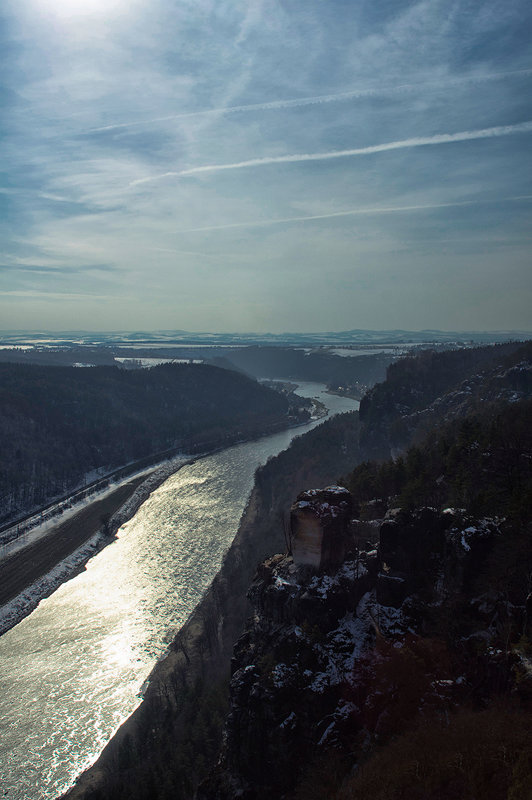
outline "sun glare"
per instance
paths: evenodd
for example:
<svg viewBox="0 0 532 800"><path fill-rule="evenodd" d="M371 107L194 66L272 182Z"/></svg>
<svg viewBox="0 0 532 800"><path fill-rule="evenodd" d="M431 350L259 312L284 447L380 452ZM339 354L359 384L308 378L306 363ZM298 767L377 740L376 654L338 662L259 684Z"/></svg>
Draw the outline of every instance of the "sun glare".
<svg viewBox="0 0 532 800"><path fill-rule="evenodd" d="M127 0L36 0L36 5L40 8L43 13L63 19L86 17L102 17L113 16L119 13L125 13L131 5Z"/></svg>

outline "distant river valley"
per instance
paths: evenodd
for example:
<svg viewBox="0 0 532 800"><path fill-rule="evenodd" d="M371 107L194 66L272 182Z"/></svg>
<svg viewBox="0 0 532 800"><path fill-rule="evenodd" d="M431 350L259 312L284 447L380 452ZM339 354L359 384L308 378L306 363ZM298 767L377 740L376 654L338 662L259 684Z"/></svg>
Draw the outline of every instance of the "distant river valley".
<svg viewBox="0 0 532 800"><path fill-rule="evenodd" d="M12 800L52 800L72 785L76 777L92 764L116 730L138 705L143 683L216 574L234 536L252 486L256 468L287 447L292 439L318 425L318 421L206 456L180 469L155 491L118 533L117 538L89 562L85 571L64 584L38 606L33 613L0 638L0 796ZM330 415L359 408L357 401L324 393L323 384L302 383L297 390L301 396L318 397L329 410Z"/></svg>

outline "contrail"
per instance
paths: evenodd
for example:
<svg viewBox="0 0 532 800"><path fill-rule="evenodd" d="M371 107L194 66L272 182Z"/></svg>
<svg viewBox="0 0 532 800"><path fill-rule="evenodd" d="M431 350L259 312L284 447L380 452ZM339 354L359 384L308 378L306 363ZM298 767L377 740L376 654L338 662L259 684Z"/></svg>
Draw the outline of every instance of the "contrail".
<svg viewBox="0 0 532 800"><path fill-rule="evenodd" d="M294 154L279 156L258 158L226 164L215 164L199 166L179 171L170 171L157 175L132 181L129 185L134 186L170 177L179 177L204 173L264 166L275 164L320 161L371 154L395 150L482 139L493 138L532 131L532 121L528 121L519 124L459 132L451 134L439 134L427 137L419 137L346 150L307 154Z"/></svg>
<svg viewBox="0 0 532 800"><path fill-rule="evenodd" d="M271 226L286 223L318 220L359 215L389 213L449 207L456 206L465 206L474 204L478 201L462 201L438 204L361 208L316 215L300 216L226 224L213 226L208 226L175 231L178 233L185 233L211 231L250 227Z"/></svg>
<svg viewBox="0 0 532 800"><path fill-rule="evenodd" d="M407 205L403 206L379 207L359 208L324 214L291 217L243 222L201 227L179 230L175 233L186 233L201 232L253 227L264 227L293 222L302 222L360 215L385 214L401 212L418 211L456 207L470 206L494 202L495 201L471 200L469 201L456 201L444 203ZM503 197L500 201L516 201L528 199L532 199L532 196Z"/></svg>
<svg viewBox="0 0 532 800"><path fill-rule="evenodd" d="M325 103L339 102L352 99L405 91L406 92L422 88L435 88L459 85L464 83L492 81L505 77L519 75L523 76L532 74L532 69L519 70L461 77L423 83L409 83L376 88L358 89L343 92L314 96L249 104L222 107L186 112L142 120L111 124L90 129L89 133L95 133L140 126L160 122L214 115L288 109Z"/></svg>

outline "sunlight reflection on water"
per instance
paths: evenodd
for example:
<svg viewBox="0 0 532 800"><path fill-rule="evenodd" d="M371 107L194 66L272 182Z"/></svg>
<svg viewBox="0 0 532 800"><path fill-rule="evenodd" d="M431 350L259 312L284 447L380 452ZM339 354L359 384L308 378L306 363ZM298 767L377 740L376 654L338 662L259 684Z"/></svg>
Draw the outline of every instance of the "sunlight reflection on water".
<svg viewBox="0 0 532 800"><path fill-rule="evenodd" d="M172 476L148 498L134 517L120 529L117 539L88 563L85 571L65 584L16 627L0 637L0 770L2 790L10 800L49 800L69 788L78 774L93 762L116 729L139 703L138 691L168 642L192 611L215 574L236 531L258 465L287 447L292 438L316 426L312 424L234 447L194 462ZM357 402L324 394L322 398L333 414L357 408ZM322 388L319 384L305 384L299 393L315 397Z"/></svg>

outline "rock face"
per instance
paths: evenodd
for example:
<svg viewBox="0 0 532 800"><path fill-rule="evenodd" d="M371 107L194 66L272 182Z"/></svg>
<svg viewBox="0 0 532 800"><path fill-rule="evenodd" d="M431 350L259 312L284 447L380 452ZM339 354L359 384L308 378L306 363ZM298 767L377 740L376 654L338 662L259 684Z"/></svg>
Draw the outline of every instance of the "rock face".
<svg viewBox="0 0 532 800"><path fill-rule="evenodd" d="M352 506L351 496L349 490L339 486L332 486L319 490L313 489L300 493L290 510L291 548L295 565L307 565L319 570L336 567L343 562L349 545L347 525Z"/></svg>
<svg viewBox="0 0 532 800"><path fill-rule="evenodd" d="M317 574L306 566L296 567L292 557L279 555L263 563L249 594L256 607L253 624L235 645L231 686L231 709L227 721L227 736L221 764L199 791L201 800L280 797L293 786L298 776L298 765L304 763L310 752L316 752L329 726L323 719L328 709L336 713L340 723L351 707L343 695L344 681L353 669L355 658L374 638L372 619L362 609L373 578L361 561L347 561L333 574Z"/></svg>
<svg viewBox="0 0 532 800"><path fill-rule="evenodd" d="M290 796L310 764L317 764L331 748L353 759L353 742L368 742L393 733L398 719L421 713L447 713L454 699L477 682L477 660L470 675L463 663L454 675L449 667L444 639L434 640L434 628L427 633L428 609L444 609L448 597L467 597L475 575L499 533L496 521L476 521L450 509L441 513L429 508L391 512L381 523L378 550L340 558L350 547L347 522L350 499L345 492L330 489L303 493L291 509L295 529L294 544L316 536L321 547L308 559L309 547L294 547L293 555L275 555L260 566L248 595L255 609L246 631L235 646L232 664L231 699L221 759L197 795L200 800L262 800ZM502 599L495 594L471 600L466 634L496 641L495 611ZM339 545L327 551L323 543L328 535ZM333 495L343 514L330 513Z"/></svg>
<svg viewBox="0 0 532 800"><path fill-rule="evenodd" d="M376 585L377 601L383 604L399 608L407 596L415 594L428 602L440 602L450 595L469 591L473 580L489 553L495 537L500 535L498 521L493 519L476 520L459 510L450 508L440 513L432 508L421 508L408 512L398 508L388 512L380 528L379 537L379 572Z"/></svg>

